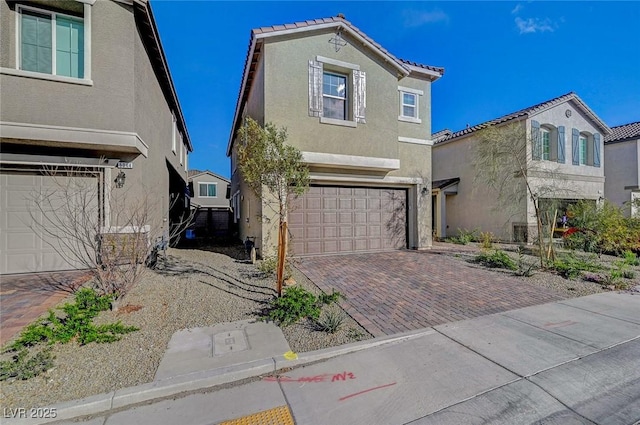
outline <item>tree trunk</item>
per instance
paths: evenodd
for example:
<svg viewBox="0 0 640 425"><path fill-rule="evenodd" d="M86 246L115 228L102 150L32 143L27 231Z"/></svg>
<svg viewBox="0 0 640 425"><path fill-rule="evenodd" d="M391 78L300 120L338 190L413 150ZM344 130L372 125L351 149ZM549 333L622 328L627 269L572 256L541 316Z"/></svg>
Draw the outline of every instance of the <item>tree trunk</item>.
<svg viewBox="0 0 640 425"><path fill-rule="evenodd" d="M287 225L287 221L280 223L279 229L278 240L278 262L276 277L277 281L276 283L278 297L282 296L282 289L284 277L285 264L286 258L286 247Z"/></svg>

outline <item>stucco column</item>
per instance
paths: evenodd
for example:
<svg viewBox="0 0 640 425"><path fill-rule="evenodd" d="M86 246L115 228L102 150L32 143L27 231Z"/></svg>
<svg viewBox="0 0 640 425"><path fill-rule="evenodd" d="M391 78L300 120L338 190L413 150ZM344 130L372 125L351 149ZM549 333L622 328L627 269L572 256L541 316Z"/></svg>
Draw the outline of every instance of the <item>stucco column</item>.
<svg viewBox="0 0 640 425"><path fill-rule="evenodd" d="M427 249L432 247L432 212L431 185L430 181L424 182L426 183L416 185L417 206L417 232L416 249Z"/></svg>

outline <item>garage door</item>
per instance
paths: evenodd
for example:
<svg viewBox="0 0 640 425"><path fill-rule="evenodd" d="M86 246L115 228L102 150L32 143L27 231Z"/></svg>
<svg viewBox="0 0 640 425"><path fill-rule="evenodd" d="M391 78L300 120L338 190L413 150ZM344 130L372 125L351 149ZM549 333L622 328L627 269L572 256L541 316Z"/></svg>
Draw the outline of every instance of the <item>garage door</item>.
<svg viewBox="0 0 640 425"><path fill-rule="evenodd" d="M59 243L58 239L49 235L48 230L60 234L66 229L76 229L67 220L63 210L69 206L77 206L79 202L86 204L88 216L95 222L98 212L98 179L94 177L47 176L34 172L22 172L1 170L0 178L0 274L66 270L80 267L79 262L64 260L71 258L68 251ZM43 213L38 209L33 200L38 192L49 196L51 204L45 207L45 214L55 214L65 222L60 226L47 225L47 232L37 223L47 223L43 218ZM59 187L67 185L73 187L78 199L67 199ZM86 202L80 201L80 194L87 195ZM57 208L57 212L50 211Z"/></svg>
<svg viewBox="0 0 640 425"><path fill-rule="evenodd" d="M289 217L289 226L291 237L290 245L295 255L307 255L388 250L406 247L406 219L407 213L406 190L401 189L313 186L308 192L294 200Z"/></svg>

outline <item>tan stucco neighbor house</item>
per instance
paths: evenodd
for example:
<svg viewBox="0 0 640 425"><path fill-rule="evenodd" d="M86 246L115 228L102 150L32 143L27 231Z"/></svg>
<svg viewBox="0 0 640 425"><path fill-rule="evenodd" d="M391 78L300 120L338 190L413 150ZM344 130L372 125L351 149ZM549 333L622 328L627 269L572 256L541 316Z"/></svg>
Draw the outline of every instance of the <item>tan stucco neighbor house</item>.
<svg viewBox="0 0 640 425"><path fill-rule="evenodd" d="M431 83L443 75L444 69L398 59L340 15L334 17L260 28L252 30L239 97L227 151L232 163L231 194L235 220L238 224L240 238L255 237L257 246L267 255L274 252L278 221L273 212L249 191L237 169L236 150L236 133L246 117L251 117L261 124L271 122L288 130L288 142L302 151L304 160L310 167L312 188L297 200L289 213L290 245L295 255L345 253L403 248L425 248L431 246L431 208L429 196L431 188Z"/></svg>
<svg viewBox="0 0 640 425"><path fill-rule="evenodd" d="M230 228L230 201L228 197L228 189L230 181L226 178L208 170L203 171L197 170L189 170L188 175L188 180L191 193L191 207L195 210L193 216L191 228L195 231L195 237L224 237L229 236Z"/></svg>
<svg viewBox="0 0 640 425"><path fill-rule="evenodd" d="M625 208L625 212L635 217L639 216L640 212L637 206L640 198L640 122L611 127L612 133L604 137L605 162L604 160L606 178L605 185L605 197L610 201L621 206L629 205L629 208Z"/></svg>
<svg viewBox="0 0 640 425"><path fill-rule="evenodd" d="M43 233L31 224L28 198L40 189L55 187L50 171L63 172L67 182L82 182L91 187L97 203L95 214L105 232L128 232L115 216L110 201L125 192L128 200L145 198L148 202L149 220L138 228L155 235L166 235L188 204L186 189L188 153L193 150L150 6L146 0L9 1L1 0L0 5L0 111L0 134L2 145L0 161L0 274L52 271L74 268L65 259L65 253L43 241ZM119 175L118 184L125 183L121 188L113 184Z"/></svg>
<svg viewBox="0 0 640 425"><path fill-rule="evenodd" d="M477 180L473 159L479 130L491 126L501 126L514 123L523 126L527 135L527 160L533 191L538 195L541 209L557 208L560 212L569 204L577 200L586 199L598 202L604 198L605 175L603 141L612 131L574 92L550 100L456 132L444 130L434 134L433 161L433 201L435 235L440 238L457 235L459 229L476 230L492 233L501 240L519 242L532 242L537 233L534 205L529 196L524 196L520 205L512 205L504 209L496 208L497 194ZM526 191L523 180L514 176L512 185L520 185L522 191Z"/></svg>

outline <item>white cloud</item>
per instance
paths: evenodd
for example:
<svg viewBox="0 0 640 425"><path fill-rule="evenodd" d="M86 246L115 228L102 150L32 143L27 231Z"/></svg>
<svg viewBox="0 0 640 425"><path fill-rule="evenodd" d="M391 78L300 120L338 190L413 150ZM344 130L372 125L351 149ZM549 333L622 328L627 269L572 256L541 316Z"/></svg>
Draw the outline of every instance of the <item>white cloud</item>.
<svg viewBox="0 0 640 425"><path fill-rule="evenodd" d="M427 24L441 22L449 22L449 17L446 13L439 9L435 9L431 11L426 11L406 10L403 12L404 18L404 25L407 27L418 27Z"/></svg>
<svg viewBox="0 0 640 425"><path fill-rule="evenodd" d="M520 34L534 33L539 32L553 32L557 28L557 24L553 22L548 18L543 19L533 18L523 19L519 17L515 17L515 22L519 30Z"/></svg>
<svg viewBox="0 0 640 425"><path fill-rule="evenodd" d="M524 6L522 4L518 3L511 12L512 14L516 14L524 8Z"/></svg>

